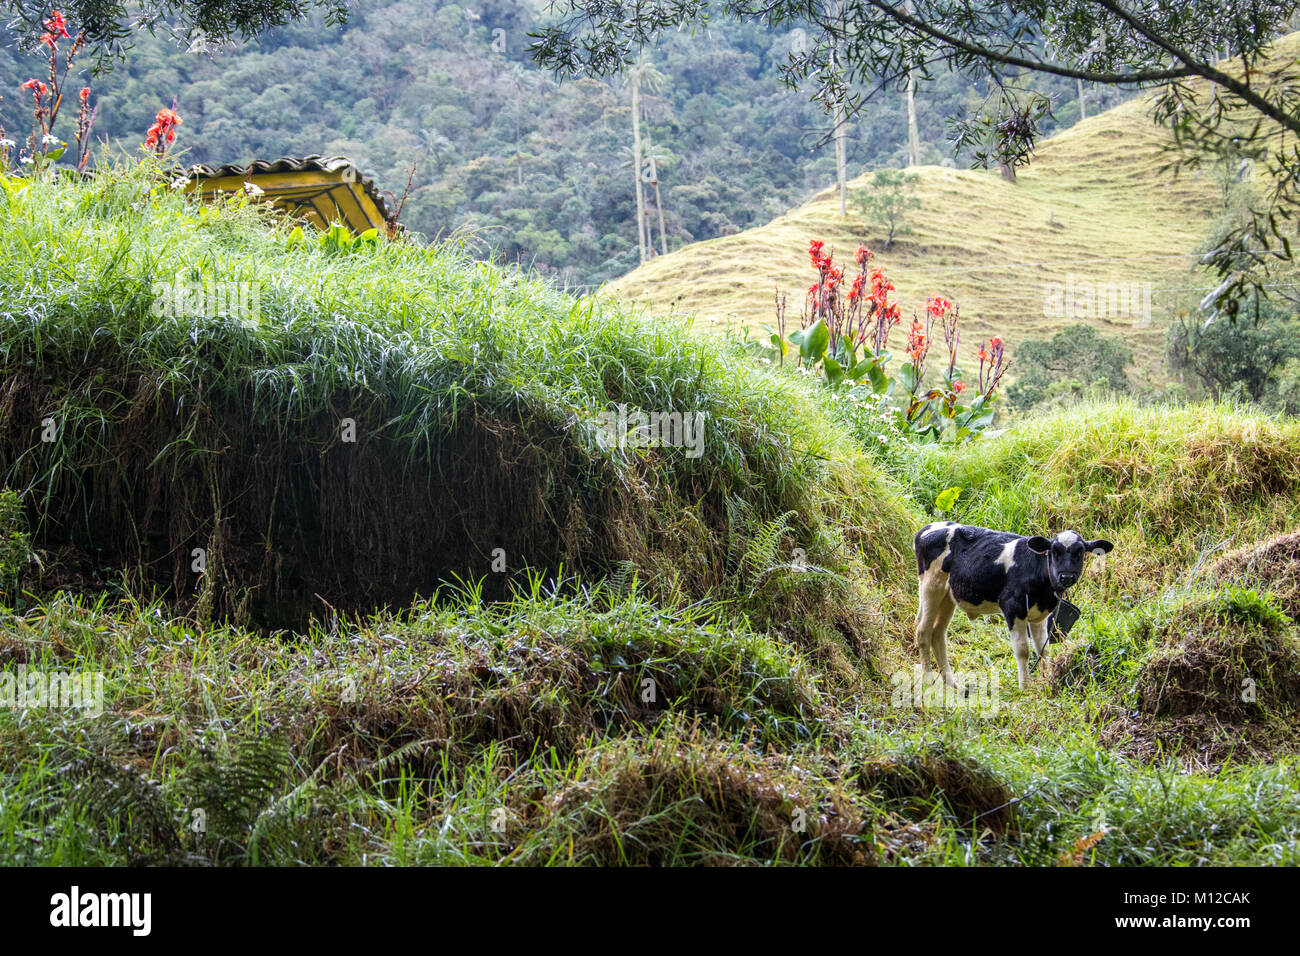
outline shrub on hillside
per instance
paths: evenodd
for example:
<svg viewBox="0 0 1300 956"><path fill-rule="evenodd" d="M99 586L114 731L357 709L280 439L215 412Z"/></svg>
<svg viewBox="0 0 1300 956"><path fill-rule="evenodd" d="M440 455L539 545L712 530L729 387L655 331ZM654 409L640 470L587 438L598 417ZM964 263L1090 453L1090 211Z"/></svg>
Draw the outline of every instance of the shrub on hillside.
<svg viewBox="0 0 1300 956"><path fill-rule="evenodd" d="M1180 318L1169 329L1166 347L1168 362L1175 371L1191 373L1209 395L1217 399L1232 397L1235 393L1253 402L1261 402L1277 386L1278 378L1285 366L1300 355L1300 326L1288 316L1267 310L1258 323L1243 317L1232 321L1223 317L1204 327Z"/></svg>
<svg viewBox="0 0 1300 956"><path fill-rule="evenodd" d="M853 192L853 201L869 225L874 226L883 224L886 230L884 245L886 251L891 248L896 235L910 232L911 228L906 221L907 210L920 208L921 202L915 193L919 178L918 174L890 169L882 169L874 171L869 187Z"/></svg>
<svg viewBox="0 0 1300 956"><path fill-rule="evenodd" d="M1113 391L1127 391L1131 388L1126 371L1132 360L1132 354L1119 339L1104 335L1086 323L1078 323L1058 332L1049 339L1028 339L1017 346L1017 380L1007 387L1007 399L1012 406L1021 410L1049 402L1063 392L1068 394L1095 387Z"/></svg>

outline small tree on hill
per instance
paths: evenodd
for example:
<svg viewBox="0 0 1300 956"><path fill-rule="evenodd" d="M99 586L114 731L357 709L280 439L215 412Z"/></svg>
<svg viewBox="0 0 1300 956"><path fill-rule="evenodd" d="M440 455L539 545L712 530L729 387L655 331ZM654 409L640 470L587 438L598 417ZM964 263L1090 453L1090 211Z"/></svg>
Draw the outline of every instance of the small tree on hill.
<svg viewBox="0 0 1300 956"><path fill-rule="evenodd" d="M855 202L862 214L871 224L880 223L888 230L883 248L890 249L896 235L909 232L911 227L905 221L906 210L920 207L921 203L915 192L919 176L914 173L905 173L899 170L881 169L874 173L870 186L855 192Z"/></svg>

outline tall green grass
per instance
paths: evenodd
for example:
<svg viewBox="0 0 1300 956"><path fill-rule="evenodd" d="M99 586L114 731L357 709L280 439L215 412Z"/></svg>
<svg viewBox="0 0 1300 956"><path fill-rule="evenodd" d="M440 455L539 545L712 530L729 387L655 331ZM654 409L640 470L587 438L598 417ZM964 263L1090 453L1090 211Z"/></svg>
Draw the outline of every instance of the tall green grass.
<svg viewBox="0 0 1300 956"><path fill-rule="evenodd" d="M601 575L630 560L655 582L692 599L723 590L731 544L754 529L730 526L731 502L742 503L755 528L790 513L789 547L802 546L819 563L896 588L913 517L804 384L769 374L676 326L560 292L536 277L472 260L456 246L377 242L342 249L296 235L243 197L199 207L146 166L105 171L86 183L27 183L0 193L0 364L9 383L0 399L0 480L23 492L42 544L70 541L184 597L192 547L207 547L217 564L200 587L199 604L227 614L267 597L249 593L298 572L301 591L357 608L400 600L454 576L473 579L487 572L494 546L506 544L513 567L566 565ZM706 435L700 458L674 447L644 451L608 449L597 440L597 415L618 406L705 415ZM196 282L247 283L261 292L259 317L154 314L158 288L179 276ZM343 457L338 424L345 416L357 422L359 456ZM56 442L38 440L47 418L59 428ZM267 553L290 550L285 567L270 568Z"/></svg>

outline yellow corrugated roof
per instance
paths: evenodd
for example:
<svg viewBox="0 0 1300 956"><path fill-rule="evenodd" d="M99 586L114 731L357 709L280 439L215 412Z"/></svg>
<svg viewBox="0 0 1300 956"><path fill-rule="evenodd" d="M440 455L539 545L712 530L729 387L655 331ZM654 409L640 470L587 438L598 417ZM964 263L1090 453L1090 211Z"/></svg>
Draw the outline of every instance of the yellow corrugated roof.
<svg viewBox="0 0 1300 956"><path fill-rule="evenodd" d="M312 156L216 166L198 164L190 167L188 191L200 191L204 199L215 199L216 193L238 193L249 182L262 191L261 198L271 201L289 215L306 220L323 231L334 222L343 222L355 235L371 228L384 229L391 215L388 203L372 178L360 172L354 163L344 157Z"/></svg>

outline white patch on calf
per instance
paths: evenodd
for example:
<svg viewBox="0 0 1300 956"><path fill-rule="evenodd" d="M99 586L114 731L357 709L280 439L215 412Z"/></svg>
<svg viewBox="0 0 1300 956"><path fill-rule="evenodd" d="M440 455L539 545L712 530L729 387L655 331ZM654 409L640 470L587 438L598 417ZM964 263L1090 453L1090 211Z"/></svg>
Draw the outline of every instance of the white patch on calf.
<svg viewBox="0 0 1300 956"><path fill-rule="evenodd" d="M1075 531L1064 531L1057 535L1058 542L1067 547L1073 545L1076 541L1080 540L1080 536Z"/></svg>
<svg viewBox="0 0 1300 956"><path fill-rule="evenodd" d="M951 542L952 535L959 526L956 522L948 521L943 521L930 524L923 530L922 537L928 537L937 532L947 531L947 542Z"/></svg>
<svg viewBox="0 0 1300 956"><path fill-rule="evenodd" d="M1014 565L1014 551L1019 539L1013 539L1005 544L1000 554L995 563L1004 568L1008 573Z"/></svg>

